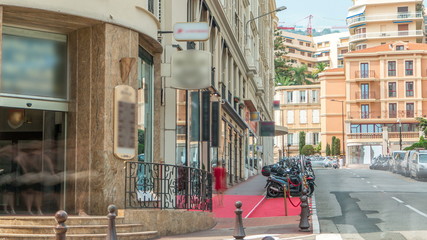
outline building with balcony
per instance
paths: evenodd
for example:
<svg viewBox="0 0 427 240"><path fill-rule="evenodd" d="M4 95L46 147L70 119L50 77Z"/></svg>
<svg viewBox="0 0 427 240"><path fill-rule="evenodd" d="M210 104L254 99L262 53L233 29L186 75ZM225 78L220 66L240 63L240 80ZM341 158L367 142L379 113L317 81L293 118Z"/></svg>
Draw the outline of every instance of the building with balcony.
<svg viewBox="0 0 427 240"><path fill-rule="evenodd" d="M306 145L312 145L315 147L320 143L321 139L320 110L320 101L321 97L319 84L312 84L314 85L291 86L284 86L276 87L275 100L280 100L280 108L275 110L275 120L277 125L288 127L288 134L283 136L279 136L275 138L275 144L279 151L279 156L294 156L299 155L299 136L300 132L306 132Z"/></svg>
<svg viewBox="0 0 427 240"><path fill-rule="evenodd" d="M349 41L349 33L347 32L329 34L317 37L313 37L281 31L281 35L285 38L284 45L288 53L284 56L292 65L297 66L302 64L308 66L308 71L312 72L315 68L316 64L321 62L326 64L331 68L335 68L343 65L343 54L348 53Z"/></svg>
<svg viewBox="0 0 427 240"><path fill-rule="evenodd" d="M350 33L350 37L349 41L351 50L358 50L400 40L406 42L421 43L425 43L425 29L423 7L423 0L392 0L388 1L378 0L353 0L354 4L348 11L347 23Z"/></svg>
<svg viewBox="0 0 427 240"><path fill-rule="evenodd" d="M408 43L399 41L348 53L345 57L345 69L336 69L334 74L328 70L321 77L322 91L329 91L331 83L337 81L336 88L340 88L341 92L345 92L345 96L339 96L331 92L326 92L326 99L339 97L345 101L344 113L345 117L345 143L348 163L369 164L372 157L382 154L387 154L392 151L400 149L400 130L402 134L402 149L418 141L421 134L417 127L416 117L427 117L427 94L423 79L427 76L426 68L427 63L424 59L427 53L427 44ZM333 114L338 115L338 105L327 104L325 99L326 106L322 106L322 122L322 133L338 122L338 119L332 119ZM338 128L335 133L339 132Z"/></svg>

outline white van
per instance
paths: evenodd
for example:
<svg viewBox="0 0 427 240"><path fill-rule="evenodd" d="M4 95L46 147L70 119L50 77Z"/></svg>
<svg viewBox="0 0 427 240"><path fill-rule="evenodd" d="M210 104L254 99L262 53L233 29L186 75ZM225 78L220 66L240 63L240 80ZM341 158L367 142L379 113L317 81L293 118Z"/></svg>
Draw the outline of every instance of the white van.
<svg viewBox="0 0 427 240"><path fill-rule="evenodd" d="M427 176L427 151L423 150L419 150L421 151L415 151L413 155L412 154L411 159L409 162L410 173L410 177L419 178L426 178Z"/></svg>

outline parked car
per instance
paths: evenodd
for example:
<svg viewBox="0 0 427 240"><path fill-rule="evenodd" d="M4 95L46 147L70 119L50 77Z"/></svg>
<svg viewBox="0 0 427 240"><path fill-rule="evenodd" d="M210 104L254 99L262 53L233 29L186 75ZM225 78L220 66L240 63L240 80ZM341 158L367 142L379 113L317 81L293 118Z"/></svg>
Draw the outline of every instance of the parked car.
<svg viewBox="0 0 427 240"><path fill-rule="evenodd" d="M397 172L405 176L409 176L410 171L409 168L409 163L412 156L416 151L412 150L411 151L407 151L405 154L404 160L400 163L400 170L401 171Z"/></svg>
<svg viewBox="0 0 427 240"><path fill-rule="evenodd" d="M395 151L392 153L392 157L390 161L390 171L394 173L401 172L402 172L401 167L401 163L404 159L406 152L407 151Z"/></svg>
<svg viewBox="0 0 427 240"><path fill-rule="evenodd" d="M426 178L427 176L427 151L425 150L422 150L418 151L414 151L414 152L411 157L409 163L409 175L410 177L419 178Z"/></svg>
<svg viewBox="0 0 427 240"><path fill-rule="evenodd" d="M324 167L324 158L320 157L314 157L316 158L312 158L310 159L312 167L313 168L317 168Z"/></svg>

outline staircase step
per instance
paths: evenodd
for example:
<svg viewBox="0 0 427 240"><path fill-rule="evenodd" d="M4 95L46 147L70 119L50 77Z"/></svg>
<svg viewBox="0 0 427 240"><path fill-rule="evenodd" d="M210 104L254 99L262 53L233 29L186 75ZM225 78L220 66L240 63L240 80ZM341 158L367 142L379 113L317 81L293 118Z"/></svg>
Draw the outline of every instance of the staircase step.
<svg viewBox="0 0 427 240"><path fill-rule="evenodd" d="M9 240L26 240L30 239L39 240L51 240L55 238L55 234L41 234L37 235L31 234L0 234L0 239ZM151 239L156 237L158 233L157 231L146 231L142 232L122 233L117 233L118 238L121 240L140 240ZM67 240L97 240L106 238L107 234L67 234Z"/></svg>
<svg viewBox="0 0 427 240"><path fill-rule="evenodd" d="M0 233L3 234L11 233L30 234L51 234L53 231L55 225L0 225ZM99 234L106 233L109 225L67 225L68 229L67 234ZM131 232L138 232L143 231L143 224L116 224L116 230L118 233Z"/></svg>

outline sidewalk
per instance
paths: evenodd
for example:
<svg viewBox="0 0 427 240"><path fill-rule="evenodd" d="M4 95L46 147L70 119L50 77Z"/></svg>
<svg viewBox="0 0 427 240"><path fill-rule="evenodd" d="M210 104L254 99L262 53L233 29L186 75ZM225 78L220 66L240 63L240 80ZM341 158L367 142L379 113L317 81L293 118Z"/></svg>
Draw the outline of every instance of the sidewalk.
<svg viewBox="0 0 427 240"><path fill-rule="evenodd" d="M233 239L235 216L234 210L236 209L234 205L235 201L242 201L243 219L243 226L245 227L246 239L261 239L266 236L271 236L277 239L285 239L289 238L298 239L306 239L310 240L316 237L310 232L299 232L299 216L300 208L293 208L288 202L288 215L294 216L284 216L284 202L283 198L269 199L264 198L265 192L266 176L258 175L238 184L227 190L224 195L224 206L219 206L217 197L214 201L213 211L216 217L217 224L214 228L209 230L176 236L170 236L159 238L163 240L182 239L192 239L214 240ZM293 202L299 202L296 197Z"/></svg>

